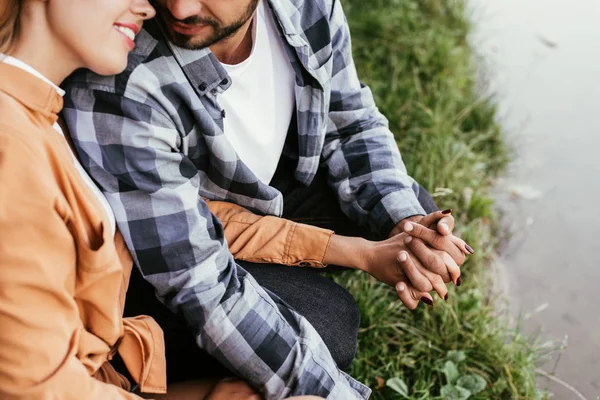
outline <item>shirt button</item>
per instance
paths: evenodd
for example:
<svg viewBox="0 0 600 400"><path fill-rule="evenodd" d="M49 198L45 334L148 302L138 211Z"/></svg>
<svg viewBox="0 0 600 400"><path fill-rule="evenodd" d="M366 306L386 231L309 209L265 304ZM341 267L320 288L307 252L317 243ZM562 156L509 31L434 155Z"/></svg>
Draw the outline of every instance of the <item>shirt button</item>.
<svg viewBox="0 0 600 400"><path fill-rule="evenodd" d="M203 92L207 89L207 87L206 83L201 83L198 87L199 90Z"/></svg>
<svg viewBox="0 0 600 400"><path fill-rule="evenodd" d="M312 265L309 262L303 261L299 263L299 266L302 267L309 267Z"/></svg>
<svg viewBox="0 0 600 400"><path fill-rule="evenodd" d="M223 86L227 85L229 83L229 79L228 78L224 78L221 82L220 84Z"/></svg>
<svg viewBox="0 0 600 400"><path fill-rule="evenodd" d="M226 112L224 108L221 112L222 118L225 118L226 116Z"/></svg>

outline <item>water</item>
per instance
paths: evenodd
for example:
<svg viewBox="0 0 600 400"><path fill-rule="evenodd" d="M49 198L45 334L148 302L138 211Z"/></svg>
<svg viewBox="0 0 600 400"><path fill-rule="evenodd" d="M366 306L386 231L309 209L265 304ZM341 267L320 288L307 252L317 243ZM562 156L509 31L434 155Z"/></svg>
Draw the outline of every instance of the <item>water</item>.
<svg viewBox="0 0 600 400"><path fill-rule="evenodd" d="M600 91L600 0L472 0L477 31L471 40L492 67L486 74L491 89L498 93L500 120L517 152L515 162L511 165L507 177L497 184L497 198L506 224L512 235L503 248L500 260L506 274L507 293L514 312L530 313L525 324L529 332L541 326L544 338L568 339L568 348L564 351L555 375L575 388L586 399L596 400L600 393ZM562 385L553 383L551 389L557 400L583 398ZM551 372L555 363L549 362L542 367Z"/></svg>

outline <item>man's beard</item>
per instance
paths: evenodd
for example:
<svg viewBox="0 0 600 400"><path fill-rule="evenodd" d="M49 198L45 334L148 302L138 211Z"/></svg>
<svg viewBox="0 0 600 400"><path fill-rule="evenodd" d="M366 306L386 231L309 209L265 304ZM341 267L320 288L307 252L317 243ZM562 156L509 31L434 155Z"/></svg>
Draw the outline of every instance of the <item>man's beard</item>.
<svg viewBox="0 0 600 400"><path fill-rule="evenodd" d="M222 26L216 19L210 18L205 18L194 16L181 20L177 20L173 19L169 11L166 7L157 7L157 12L161 17L167 26L167 30L171 41L176 45L183 48L191 50L199 50L210 46L235 34L253 15L258 5L259 0L251 0L251 1L244 13L237 21L227 26ZM194 41L193 37L172 31L169 27L169 22L180 22L184 24L192 26L197 25L209 25L212 29L212 34L201 41Z"/></svg>

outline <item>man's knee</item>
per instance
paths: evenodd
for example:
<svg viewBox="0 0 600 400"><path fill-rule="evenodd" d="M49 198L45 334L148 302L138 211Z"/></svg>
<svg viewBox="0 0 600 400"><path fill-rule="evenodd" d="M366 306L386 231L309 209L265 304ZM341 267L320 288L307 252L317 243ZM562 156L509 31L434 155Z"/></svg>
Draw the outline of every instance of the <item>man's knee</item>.
<svg viewBox="0 0 600 400"><path fill-rule="evenodd" d="M330 322L330 327L327 331L329 337L324 337L325 342L330 350L333 357L340 369L347 369L356 356L358 332L360 324L360 313L358 305L352 295L342 288L336 285L336 290L332 290L330 301L327 310L328 314L327 318Z"/></svg>
<svg viewBox="0 0 600 400"><path fill-rule="evenodd" d="M308 320L320 335L339 367L343 369L349 366L356 354L358 332L360 321L360 313L356 301L346 290L321 274L313 270L297 269L282 266L237 262L253 275L259 284L275 294Z"/></svg>

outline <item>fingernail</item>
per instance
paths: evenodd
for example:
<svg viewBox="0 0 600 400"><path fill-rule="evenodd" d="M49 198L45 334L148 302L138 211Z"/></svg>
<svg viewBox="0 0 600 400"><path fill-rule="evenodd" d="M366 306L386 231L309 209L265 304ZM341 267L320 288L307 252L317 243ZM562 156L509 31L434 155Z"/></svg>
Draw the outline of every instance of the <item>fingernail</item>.
<svg viewBox="0 0 600 400"><path fill-rule="evenodd" d="M456 282L456 286L459 287L461 286L462 282L461 277L459 277Z"/></svg>
<svg viewBox="0 0 600 400"><path fill-rule="evenodd" d="M407 259L407 253L405 252L401 252L399 255L399 259L401 262L405 262Z"/></svg>
<svg viewBox="0 0 600 400"><path fill-rule="evenodd" d="M404 241L405 244L409 244L412 240L413 239L412 236L407 236Z"/></svg>
<svg viewBox="0 0 600 400"><path fill-rule="evenodd" d="M397 287L397 291L402 292L406 289L406 285L402 282L400 282L399 284L398 282L396 289Z"/></svg>
<svg viewBox="0 0 600 400"><path fill-rule="evenodd" d="M471 254L473 254L476 252L467 244L465 244L465 247L467 251Z"/></svg>
<svg viewBox="0 0 600 400"><path fill-rule="evenodd" d="M413 230L413 228L412 223L406 223L404 226L404 231L409 232Z"/></svg>
<svg viewBox="0 0 600 400"><path fill-rule="evenodd" d="M444 300L447 301L448 299L449 294L447 292L445 296L444 295Z"/></svg>
<svg viewBox="0 0 600 400"><path fill-rule="evenodd" d="M443 214L448 214L452 213L452 209L447 209L441 212Z"/></svg>
<svg viewBox="0 0 600 400"><path fill-rule="evenodd" d="M421 297L421 301L430 306L433 306L433 301L430 299L426 297Z"/></svg>

